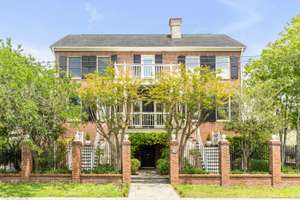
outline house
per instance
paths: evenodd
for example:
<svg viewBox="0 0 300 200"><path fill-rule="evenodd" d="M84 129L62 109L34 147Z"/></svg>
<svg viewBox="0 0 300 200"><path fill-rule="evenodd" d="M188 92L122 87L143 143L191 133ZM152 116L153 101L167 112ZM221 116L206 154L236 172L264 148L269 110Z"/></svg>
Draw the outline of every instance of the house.
<svg viewBox="0 0 300 200"><path fill-rule="evenodd" d="M179 63L183 63L189 68L202 65L210 66L211 69L221 71L220 75L224 81L240 81L241 75L240 58L245 48L243 44L228 36L223 34L182 34L181 28L182 22L182 18L170 18L169 23L170 33L166 34L92 34L68 35L54 43L51 47L60 70L62 70L71 75L73 79L79 81L83 79L86 74L96 71L103 72L108 65L112 63L115 68L117 73L123 69L130 70L132 77L141 79L146 84L148 84L147 80L156 78L157 72L164 71L176 72ZM131 132L142 130L161 131L164 126L164 106L153 102L138 102L132 106L132 118L129 128ZM223 127L222 121L231 119L232 115L231 106L231 99L223 108L226 114L225 116L218 115L218 112L214 112L209 121L200 127L201 132L198 140L205 140L207 135L213 132L221 131ZM95 138L96 132L96 128L94 124L90 123L78 128L82 131L91 133ZM75 129L70 128L69 133L73 134Z"/></svg>

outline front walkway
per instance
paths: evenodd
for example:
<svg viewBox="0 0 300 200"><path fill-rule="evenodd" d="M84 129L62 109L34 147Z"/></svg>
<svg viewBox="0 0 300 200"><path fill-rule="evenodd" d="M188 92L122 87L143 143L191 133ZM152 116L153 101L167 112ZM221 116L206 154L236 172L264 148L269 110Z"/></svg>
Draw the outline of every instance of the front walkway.
<svg viewBox="0 0 300 200"><path fill-rule="evenodd" d="M130 189L128 199L131 200L177 200L181 199L179 197L173 188L170 184L163 184L143 183L132 183L130 187Z"/></svg>

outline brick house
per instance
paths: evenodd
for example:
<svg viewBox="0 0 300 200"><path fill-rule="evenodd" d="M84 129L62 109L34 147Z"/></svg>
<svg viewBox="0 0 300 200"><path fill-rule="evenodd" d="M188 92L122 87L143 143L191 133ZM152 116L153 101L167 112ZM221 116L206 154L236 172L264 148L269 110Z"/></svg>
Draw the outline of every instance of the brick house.
<svg viewBox="0 0 300 200"><path fill-rule="evenodd" d="M179 63L183 63L189 68L202 65L206 65L215 70L221 70L221 76L224 81L240 81L241 75L240 58L245 48L243 44L224 34L182 34L181 31L182 18L170 18L169 22L170 34L94 34L68 35L54 43L51 47L56 59L57 65L60 69L71 75L74 80L79 81L83 79L84 75L96 71L103 72L109 64L113 64L117 72L125 68L131 71L132 77L142 79L145 83L150 79L155 79L157 72L162 71L176 71ZM137 102L132 108L132 118L129 129L130 132L162 131L164 127L163 118L165 113L163 105L158 104L154 102ZM233 116L231 100L229 99L223 108L219 108L211 114L209 121L201 126L199 134L195 136L195 140L202 143L206 140L208 134L223 132L223 124L224 120L230 120ZM93 138L97 138L96 126L92 123L87 123L78 128L69 128L66 135L73 135L78 130L90 133ZM218 114L218 109L223 109L226 114L222 116ZM148 152L154 150L146 149Z"/></svg>

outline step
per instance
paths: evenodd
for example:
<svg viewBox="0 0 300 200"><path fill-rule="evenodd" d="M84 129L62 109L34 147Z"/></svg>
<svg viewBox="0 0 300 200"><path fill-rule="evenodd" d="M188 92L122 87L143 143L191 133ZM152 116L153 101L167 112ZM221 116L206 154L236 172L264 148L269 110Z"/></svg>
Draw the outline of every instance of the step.
<svg viewBox="0 0 300 200"><path fill-rule="evenodd" d="M169 178L163 177L146 177L132 176L132 183L169 183Z"/></svg>

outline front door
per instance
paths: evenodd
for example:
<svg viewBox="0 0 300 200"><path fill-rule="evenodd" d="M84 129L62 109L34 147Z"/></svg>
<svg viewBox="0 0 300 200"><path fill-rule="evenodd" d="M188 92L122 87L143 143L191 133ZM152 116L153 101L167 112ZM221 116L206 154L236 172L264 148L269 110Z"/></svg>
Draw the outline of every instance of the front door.
<svg viewBox="0 0 300 200"><path fill-rule="evenodd" d="M151 166L151 168L155 167L155 146L153 145L143 145L143 147L142 145L140 149L141 157L141 167L146 168L150 168Z"/></svg>

